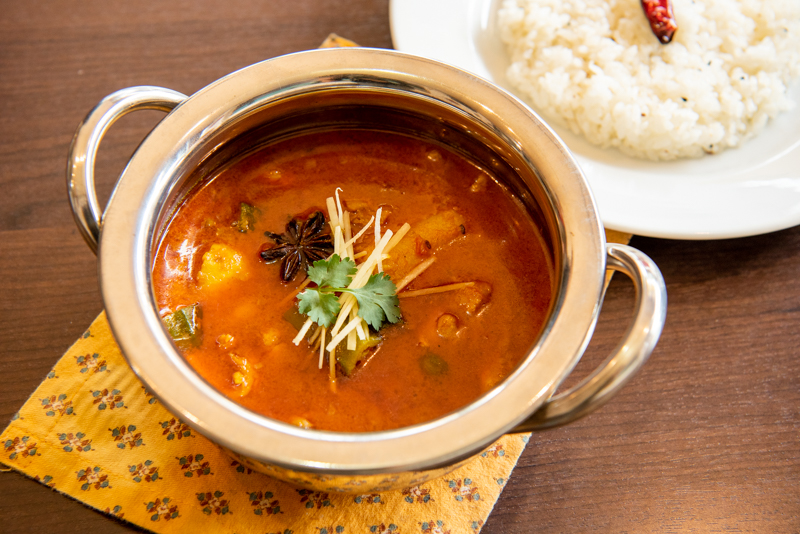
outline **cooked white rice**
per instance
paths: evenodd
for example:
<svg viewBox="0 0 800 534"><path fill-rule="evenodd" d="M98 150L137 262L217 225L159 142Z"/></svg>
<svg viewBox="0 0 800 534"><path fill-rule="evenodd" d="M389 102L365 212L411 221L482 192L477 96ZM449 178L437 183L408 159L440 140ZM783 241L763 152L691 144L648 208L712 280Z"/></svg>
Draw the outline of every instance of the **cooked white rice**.
<svg viewBox="0 0 800 534"><path fill-rule="evenodd" d="M498 19L501 34L513 61L507 72L508 79L547 119L562 123L601 147L615 147L632 156L660 160L699 156L737 146L763 129L768 120L794 105L787 96L787 87L800 73L800 0L673 0L678 29L671 44L661 45L652 33L639 0L504 0Z"/></svg>

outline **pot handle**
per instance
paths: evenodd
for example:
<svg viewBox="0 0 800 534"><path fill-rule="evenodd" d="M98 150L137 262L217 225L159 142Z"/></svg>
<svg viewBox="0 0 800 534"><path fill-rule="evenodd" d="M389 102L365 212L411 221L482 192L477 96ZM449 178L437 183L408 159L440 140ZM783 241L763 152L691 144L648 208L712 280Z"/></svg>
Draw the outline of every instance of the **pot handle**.
<svg viewBox="0 0 800 534"><path fill-rule="evenodd" d="M97 149L106 132L118 119L131 112L141 110L157 110L169 112L186 99L185 95L169 89L151 86L139 86L119 90L107 96L90 112L79 126L72 141L68 155L67 174L68 195L75 220L87 244L96 253L103 216L103 212L100 208L95 189L94 171Z"/></svg>
<svg viewBox="0 0 800 534"><path fill-rule="evenodd" d="M579 384L568 390L552 397L530 417L512 430L512 432L526 432L551 428L569 423L595 410L611 399L628 380L642 367L655 347L661 333L666 316L667 298L664 280L655 263L646 255L634 248L624 245L610 243L606 245L607 255L607 267L624 273L632 279L636 293L636 306L633 320L622 340L605 362Z"/></svg>

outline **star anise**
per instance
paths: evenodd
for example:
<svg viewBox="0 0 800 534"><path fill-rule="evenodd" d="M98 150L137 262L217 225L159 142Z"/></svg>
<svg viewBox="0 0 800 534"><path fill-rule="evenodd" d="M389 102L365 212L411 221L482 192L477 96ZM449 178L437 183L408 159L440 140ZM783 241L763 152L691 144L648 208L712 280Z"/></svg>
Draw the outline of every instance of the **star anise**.
<svg viewBox="0 0 800 534"><path fill-rule="evenodd" d="M306 220L301 222L296 218L292 218L286 226L286 231L283 235L265 231L266 236L276 244L264 243L259 254L266 263L273 263L281 259L281 279L285 282L293 281L299 271L305 272L310 264L316 261L327 258L334 250L331 235L324 232L326 225L324 213L317 211Z"/></svg>

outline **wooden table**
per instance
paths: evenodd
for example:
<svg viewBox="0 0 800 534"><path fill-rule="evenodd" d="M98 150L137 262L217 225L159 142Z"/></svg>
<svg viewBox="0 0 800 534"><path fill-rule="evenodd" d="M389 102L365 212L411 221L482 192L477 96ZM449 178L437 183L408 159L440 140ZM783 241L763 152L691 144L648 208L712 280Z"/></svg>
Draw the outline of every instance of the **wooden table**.
<svg viewBox="0 0 800 534"><path fill-rule="evenodd" d="M800 227L768 235L725 241L689 242L636 238L631 243L651 256L661 268L668 285L669 313L662 339L643 371L607 406L573 425L534 435L483 532L800 532ZM3 0L0 9L0 324L0 421L8 421L65 351L103 307L98 292L95 258L75 228L66 198L65 161L72 134L83 116L106 94L131 85L160 85L190 94L227 73L269 57L315 47L332 31L371 47L391 47L388 0L172 1L129 0L125 2L44 0L29 2ZM119 532L131 529L14 472L0 473L0 530L7 532ZM105 198L134 148L161 115L145 111L125 118L114 127L101 148L98 166L101 193ZM585 373L613 348L630 314L633 290L620 276L612 285L595 339L578 371Z"/></svg>

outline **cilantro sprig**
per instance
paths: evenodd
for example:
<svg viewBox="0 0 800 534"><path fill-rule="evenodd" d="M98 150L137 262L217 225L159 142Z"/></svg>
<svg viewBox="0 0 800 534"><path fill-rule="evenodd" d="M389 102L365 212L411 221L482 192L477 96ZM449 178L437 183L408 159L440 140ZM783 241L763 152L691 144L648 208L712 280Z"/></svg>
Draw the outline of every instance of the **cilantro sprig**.
<svg viewBox="0 0 800 534"><path fill-rule="evenodd" d="M321 326L329 327L342 307L337 294L350 293L357 299L359 316L377 331L385 320L393 324L400 320L399 300L396 295L396 286L385 273L373 274L362 288L347 288L358 269L351 259L342 259L335 253L329 260L318 260L308 270L308 278L318 286L306 289L297 296L299 303L299 311L305 314L314 322Z"/></svg>

